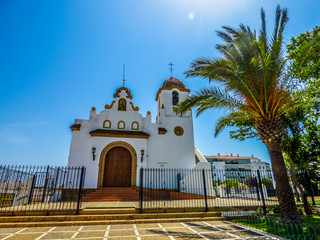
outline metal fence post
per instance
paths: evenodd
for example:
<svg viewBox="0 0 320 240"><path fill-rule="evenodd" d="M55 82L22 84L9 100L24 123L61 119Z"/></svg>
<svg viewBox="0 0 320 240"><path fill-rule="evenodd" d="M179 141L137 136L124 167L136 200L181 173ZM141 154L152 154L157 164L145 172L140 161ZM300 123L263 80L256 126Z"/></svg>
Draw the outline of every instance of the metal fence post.
<svg viewBox="0 0 320 240"><path fill-rule="evenodd" d="M257 178L258 177L255 177L256 187L257 196L257 200L260 201L259 188L259 184Z"/></svg>
<svg viewBox="0 0 320 240"><path fill-rule="evenodd" d="M33 178L32 181L31 187L29 195L28 204L32 203L32 201L34 189L35 184L36 180L36 174L34 174L32 178Z"/></svg>
<svg viewBox="0 0 320 240"><path fill-rule="evenodd" d="M139 183L140 187L139 196L140 209L140 213L144 212L143 211L143 169L141 166L140 171L140 185Z"/></svg>
<svg viewBox="0 0 320 240"><path fill-rule="evenodd" d="M76 214L79 215L80 209L80 205L82 197L83 186L84 184L84 179L85 167L83 167L85 166L81 167L81 172L79 184L79 191L78 196L77 207Z"/></svg>
<svg viewBox="0 0 320 240"><path fill-rule="evenodd" d="M262 185L260 174L260 172L258 169L257 172L258 178L260 191L261 193L261 197L263 205L263 215L266 215L266 206L264 196Z"/></svg>
<svg viewBox="0 0 320 240"><path fill-rule="evenodd" d="M207 197L206 180L205 175L205 169L202 169L203 183L204 190L205 202L205 212L208 212L208 208Z"/></svg>
<svg viewBox="0 0 320 240"><path fill-rule="evenodd" d="M57 171L54 187L53 192L53 197L55 195L57 187L59 177L59 173L60 167L59 168L58 166Z"/></svg>
<svg viewBox="0 0 320 240"><path fill-rule="evenodd" d="M48 177L49 173L49 166L47 166L47 168L45 180L43 191L42 199L41 202L44 203L46 195L47 183L48 185L49 175Z"/></svg>
<svg viewBox="0 0 320 240"><path fill-rule="evenodd" d="M180 192L180 185L181 175L179 172L177 175L177 182L178 192Z"/></svg>

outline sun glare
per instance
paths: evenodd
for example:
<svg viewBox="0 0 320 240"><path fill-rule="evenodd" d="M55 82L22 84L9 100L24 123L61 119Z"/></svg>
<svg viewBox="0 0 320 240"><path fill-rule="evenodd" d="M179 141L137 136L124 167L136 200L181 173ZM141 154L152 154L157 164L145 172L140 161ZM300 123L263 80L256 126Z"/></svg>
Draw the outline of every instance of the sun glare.
<svg viewBox="0 0 320 240"><path fill-rule="evenodd" d="M195 16L193 12L189 12L188 17L188 19L193 20Z"/></svg>

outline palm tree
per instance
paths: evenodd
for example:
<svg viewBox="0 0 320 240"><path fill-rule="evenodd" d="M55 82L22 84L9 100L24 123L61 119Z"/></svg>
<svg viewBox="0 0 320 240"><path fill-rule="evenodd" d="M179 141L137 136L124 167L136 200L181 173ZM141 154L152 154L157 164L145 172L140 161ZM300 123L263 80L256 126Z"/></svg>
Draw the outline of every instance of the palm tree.
<svg viewBox="0 0 320 240"><path fill-rule="evenodd" d="M201 77L207 79L211 82L218 82L223 87L211 87L202 89L189 96L186 100L180 103L177 112L182 114L195 106L197 116L207 109L227 109L227 114L220 118L216 124L215 135L219 134L226 126L246 126L255 128L261 141L265 144L269 153L276 185L276 191L279 202L282 221L301 221L295 202L293 192L290 186L281 148L284 129L281 120L283 115L295 108L296 103L286 86L285 73L286 59L283 55L283 31L288 21L287 10L277 5L274 32L271 38L267 37L266 29L265 12L261 9L262 26L258 34L242 24L237 29L223 26L224 31L217 31L217 35L225 42L216 46L216 49L224 56L218 59L206 58L199 58L192 62L190 68L186 73L186 77Z"/></svg>

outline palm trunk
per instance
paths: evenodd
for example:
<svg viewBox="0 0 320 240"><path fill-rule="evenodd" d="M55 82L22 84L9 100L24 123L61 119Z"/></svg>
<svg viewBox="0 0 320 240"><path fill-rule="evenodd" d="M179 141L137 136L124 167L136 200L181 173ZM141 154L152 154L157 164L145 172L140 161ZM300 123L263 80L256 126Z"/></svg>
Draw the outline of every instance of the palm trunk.
<svg viewBox="0 0 320 240"><path fill-rule="evenodd" d="M289 155L290 163L290 173L292 181L299 190L301 194L302 199L305 212L308 215L312 215L312 211L309 203L307 197L307 193L301 184L297 181L294 169L294 164L290 156Z"/></svg>
<svg viewBox="0 0 320 240"><path fill-rule="evenodd" d="M286 169L280 145L280 143L273 142L271 143L265 143L269 153L272 165L272 169L276 183L276 192L279 202L280 214L280 218L282 222L290 222L294 221L297 222L301 222L301 218L297 210L297 207L295 201L293 192L291 187L289 183L289 179L287 173L287 169Z"/></svg>

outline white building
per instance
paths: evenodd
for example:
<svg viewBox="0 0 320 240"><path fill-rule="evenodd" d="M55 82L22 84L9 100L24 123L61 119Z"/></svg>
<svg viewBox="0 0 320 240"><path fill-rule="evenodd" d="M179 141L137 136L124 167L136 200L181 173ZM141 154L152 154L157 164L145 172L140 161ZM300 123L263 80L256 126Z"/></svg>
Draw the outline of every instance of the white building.
<svg viewBox="0 0 320 240"><path fill-rule="evenodd" d="M172 77L166 80L156 94L157 108L156 123L151 122L151 114L149 111L145 117L139 112L139 108L134 105L130 90L124 87L119 88L114 95L114 100L109 104L105 105L105 110L98 113L93 106L88 120L76 119L74 125L70 126L73 132L68 163L69 166L86 166L85 188L117 187L136 186L139 184L138 170L142 167L147 168L194 168L196 164L193 129L192 112L190 111L181 116L175 113L175 108L178 103L187 97L190 92L181 81Z"/></svg>
<svg viewBox="0 0 320 240"><path fill-rule="evenodd" d="M256 173L257 170L260 170L261 177L272 178L271 168L269 163L260 160L252 155L251 157L241 156L237 155L235 156L231 154L230 156L226 155L227 156L222 156L219 154L212 156L205 156L205 158L211 165L211 169L215 170L217 178L223 181L226 178L232 179L233 178L241 179L245 179L252 175L251 173ZM237 173L237 175L234 174Z"/></svg>

